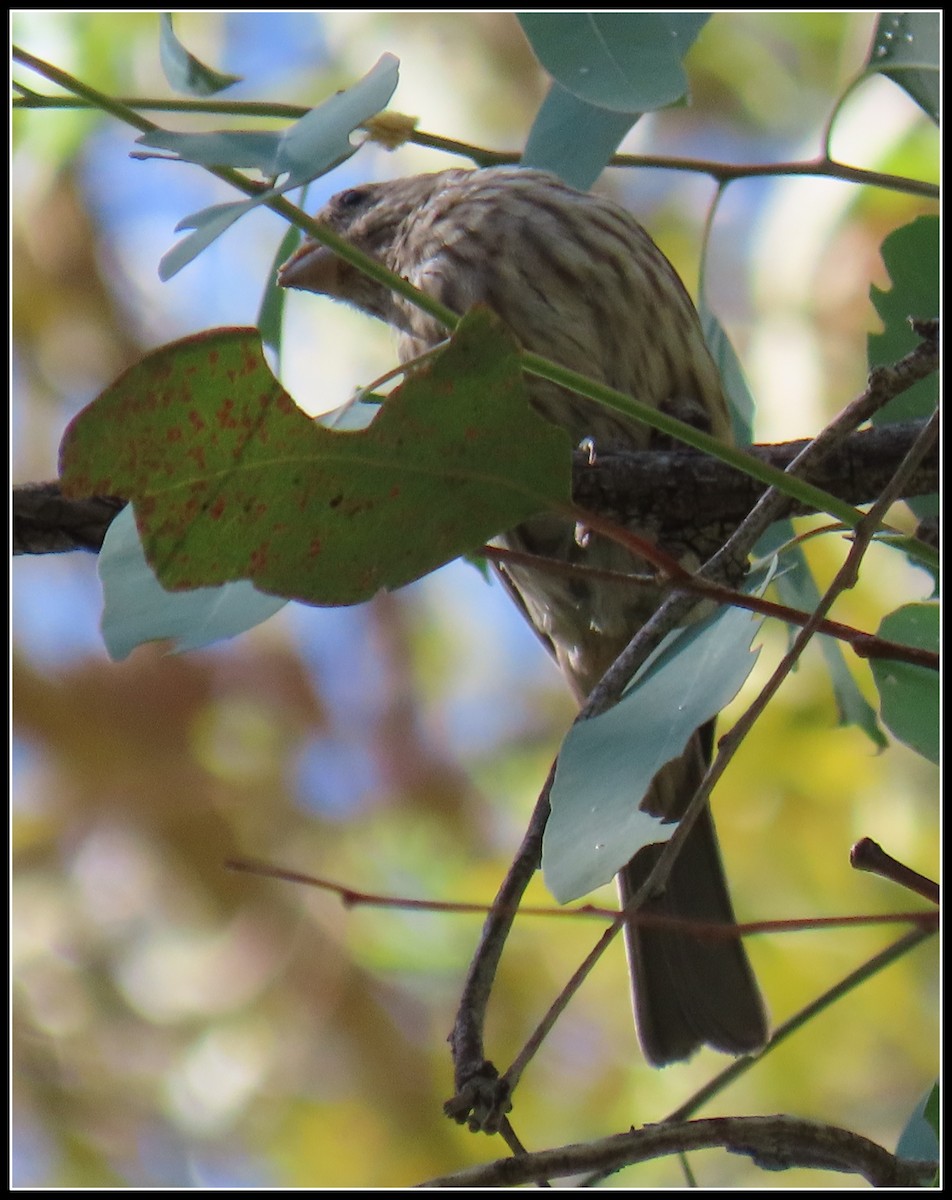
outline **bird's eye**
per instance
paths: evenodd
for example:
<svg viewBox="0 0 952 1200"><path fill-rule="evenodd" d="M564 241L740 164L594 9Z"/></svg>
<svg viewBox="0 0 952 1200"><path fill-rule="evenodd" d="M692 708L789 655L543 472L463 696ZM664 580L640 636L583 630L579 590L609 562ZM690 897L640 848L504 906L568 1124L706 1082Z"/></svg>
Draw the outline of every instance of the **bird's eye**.
<svg viewBox="0 0 952 1200"><path fill-rule="evenodd" d="M357 208L363 203L367 196L367 190L362 188L354 188L346 190L339 194L335 201L338 208L346 210L351 210Z"/></svg>

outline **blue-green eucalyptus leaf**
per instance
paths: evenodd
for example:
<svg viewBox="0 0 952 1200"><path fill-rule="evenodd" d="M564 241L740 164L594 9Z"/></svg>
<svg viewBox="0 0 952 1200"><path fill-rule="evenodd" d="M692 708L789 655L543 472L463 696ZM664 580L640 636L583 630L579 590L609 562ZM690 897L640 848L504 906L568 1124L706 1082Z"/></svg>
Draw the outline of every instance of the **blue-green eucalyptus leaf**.
<svg viewBox="0 0 952 1200"><path fill-rule="evenodd" d="M218 93L240 81L242 77L219 72L201 62L185 49L174 33L171 13L163 13L160 17L160 61L167 80L172 88L182 93L198 97L207 97Z"/></svg>
<svg viewBox="0 0 952 1200"><path fill-rule="evenodd" d="M737 693L757 659L749 647L760 623L748 611L730 607L719 610L711 620L671 633L611 710L572 727L561 748L551 795L551 812L543 841L543 870L547 887L561 903L580 897L608 881L645 845L667 841L675 827L639 810L639 804L657 771L667 762L679 756L694 732L721 711Z"/></svg>
<svg viewBox="0 0 952 1200"><path fill-rule="evenodd" d="M687 92L687 79L680 63L708 18L705 13L631 12L604 11L584 13L524 12L517 16L538 60L562 87L587 103L619 113L640 113L657 109L678 101Z"/></svg>
<svg viewBox="0 0 952 1200"><path fill-rule="evenodd" d="M288 601L258 591L246 580L217 587L172 593L162 588L145 559L130 505L119 513L109 527L98 559L98 569L103 591L102 635L109 655L115 660L123 660L138 646L151 641L173 638L178 651L195 649L244 632L275 614Z"/></svg>

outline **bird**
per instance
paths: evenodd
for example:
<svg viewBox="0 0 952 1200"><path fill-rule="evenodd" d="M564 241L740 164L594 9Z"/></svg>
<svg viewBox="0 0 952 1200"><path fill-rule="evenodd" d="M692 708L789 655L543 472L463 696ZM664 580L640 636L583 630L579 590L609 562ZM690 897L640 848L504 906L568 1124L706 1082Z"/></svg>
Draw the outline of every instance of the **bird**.
<svg viewBox="0 0 952 1200"><path fill-rule="evenodd" d="M678 274L633 215L609 198L572 188L552 173L521 167L446 170L348 188L331 197L314 219L459 315L484 304L498 316L521 346L721 438L731 440L729 412L719 373L705 344L698 314ZM705 938L630 921L624 926L636 1027L645 1058L656 1067L686 1059L704 1044L734 1056L757 1052L768 1038L766 1010L742 940L733 937ZM661 592L599 577L540 571L522 562L500 565L505 584L551 653L580 704L616 658L661 602ZM447 339L440 322L315 241L307 238L279 270L278 283L352 305L395 329L400 362L409 364ZM705 805L683 845L661 892L642 905L638 912L711 922L736 923L712 817ZM642 423L538 377L526 377L530 402L538 413L596 451L660 448L664 440ZM535 516L500 534L500 544L522 553L628 573L646 566L630 550L601 535L583 534L562 515ZM692 735L681 755L658 771L645 795L631 802L670 823L680 818L712 759L712 721ZM662 848L661 843L643 847L616 877L623 907L636 895ZM663 548L695 566L704 556L690 535Z"/></svg>

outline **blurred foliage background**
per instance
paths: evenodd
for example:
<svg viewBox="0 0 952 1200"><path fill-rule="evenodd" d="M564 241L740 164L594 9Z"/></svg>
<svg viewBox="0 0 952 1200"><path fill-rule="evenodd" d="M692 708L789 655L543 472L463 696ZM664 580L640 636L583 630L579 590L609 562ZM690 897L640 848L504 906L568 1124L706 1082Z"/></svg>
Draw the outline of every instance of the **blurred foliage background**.
<svg viewBox="0 0 952 1200"><path fill-rule="evenodd" d="M226 859L247 855L379 894L489 902L574 709L555 671L500 591L462 564L356 610L288 609L249 636L184 657L152 645L111 664L97 634L99 592L92 555L16 561L13 577L13 1181L19 1186L404 1186L505 1152L446 1121L440 1107L453 1088L446 1038L479 918L343 908L334 896L225 869ZM197 167L131 159L132 131L90 111L16 111L12 157L14 480L53 479L58 441L69 418L149 348L209 326L253 324L283 228L267 211L242 222L167 285L155 271L181 216L230 195ZM841 727L815 647L763 718L714 797L739 918L803 917L909 909L910 897L848 866L849 846L865 834L926 875L937 875L936 770L898 744L880 753L858 729ZM757 404L757 440L807 437L864 386L866 333L877 328L868 286L888 286L877 252L884 235L935 205L898 193L805 176L733 183L717 212L706 268L707 295L742 358ZM314 104L357 79L387 49L403 64L393 108L417 116L423 131L519 152L547 84L512 14L486 13L183 13L175 31L199 58L246 78L225 97ZM714 16L687 59L693 102L641 120L622 150L755 163L815 156L832 106L864 64L875 17L860 13L727 13ZM930 943L828 1011L702 1113L790 1113L843 1124L893 1148L906 1118L936 1074L937 954ZM713 1052L659 1073L641 1063L631 1023L621 948L600 965L524 1077L513 1119L528 1149L580 1141L662 1118L724 1063ZM15 12L14 41L111 95L166 98L155 13ZM394 363L388 332L357 315L301 295L289 302L283 380L304 408L328 410ZM528 918L516 926L493 1004L489 1054L504 1067L599 932L590 922ZM853 165L935 178L936 130L895 84L874 78L852 95L837 123L833 152ZM750 950L777 1023L895 937L891 929L757 937ZM702 174L609 169L601 183L636 212L696 293L701 236L714 185ZM861 584L833 614L870 630L899 601L929 595L929 580L874 550ZM369 146L311 191L309 208L350 183L461 164L445 153L408 145L393 153ZM706 1154L695 1165L703 1185L763 1186L763 1175L741 1159ZM629 1170L611 1182L639 1187L680 1184L678 1165L668 1160ZM739 712L775 663L786 634L767 627L760 665L735 706ZM844 544L825 538L810 549L821 584L841 563ZM168 127L222 128L227 118L151 114ZM846 1186L850 1178L795 1171L777 1183ZM853 664L864 694L875 697L864 665ZM16 77L43 94L51 88L18 68ZM540 883L528 899L548 903Z"/></svg>

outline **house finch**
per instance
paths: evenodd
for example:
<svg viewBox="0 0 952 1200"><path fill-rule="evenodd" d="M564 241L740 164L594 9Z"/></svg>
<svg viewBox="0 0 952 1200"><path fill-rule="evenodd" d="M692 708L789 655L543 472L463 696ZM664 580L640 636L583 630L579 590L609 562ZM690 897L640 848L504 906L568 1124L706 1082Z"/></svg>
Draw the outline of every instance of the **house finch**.
<svg viewBox="0 0 952 1200"><path fill-rule="evenodd" d="M727 409L716 367L707 351L695 309L674 269L631 215L609 200L574 190L547 173L517 168L448 171L352 188L334 196L316 218L460 315L479 302L494 310L524 347L726 439L730 436ZM733 938L710 940L628 924L626 936L637 1026L646 1057L657 1066L686 1057L704 1042L733 1055L753 1051L765 1042L767 1019L742 942ZM549 647L579 700L585 697L659 603L659 594L610 582L507 565L502 568L507 584ZM313 242L306 242L281 269L278 282L351 303L396 328L403 362L433 347L448 335L439 322ZM706 809L689 835L661 894L642 910L706 922L734 922L711 816ZM659 443L649 428L542 379L526 378L531 402L544 417L567 430L576 443L589 437L598 448L646 448ZM504 533L503 544L518 551L625 572L644 567L629 551L602 537L578 539L570 522L542 515ZM645 810L672 821L681 817L711 758L712 727L696 732L680 758L662 768L644 798L632 797ZM623 904L634 894L662 848L657 844L641 850L617 877ZM690 543L666 547L683 559L698 559Z"/></svg>

